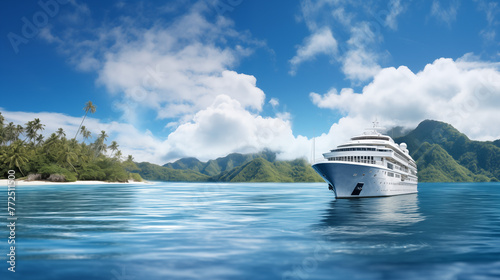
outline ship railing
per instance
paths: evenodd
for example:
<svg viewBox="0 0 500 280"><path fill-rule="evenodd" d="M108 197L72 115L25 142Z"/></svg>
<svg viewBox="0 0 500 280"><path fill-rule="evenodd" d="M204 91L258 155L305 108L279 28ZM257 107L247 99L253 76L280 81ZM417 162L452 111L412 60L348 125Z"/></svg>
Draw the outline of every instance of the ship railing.
<svg viewBox="0 0 500 280"><path fill-rule="evenodd" d="M377 160L349 160L331 159L333 158L328 159L320 158L322 159L317 159L316 158L315 163L320 162L333 162L331 161L338 162L352 162L357 163L372 164L374 165L379 164L380 166L380 164L384 165L380 162L375 161Z"/></svg>
<svg viewBox="0 0 500 280"><path fill-rule="evenodd" d="M317 158L313 159L313 160L312 164L324 162L328 162L330 160L323 158Z"/></svg>

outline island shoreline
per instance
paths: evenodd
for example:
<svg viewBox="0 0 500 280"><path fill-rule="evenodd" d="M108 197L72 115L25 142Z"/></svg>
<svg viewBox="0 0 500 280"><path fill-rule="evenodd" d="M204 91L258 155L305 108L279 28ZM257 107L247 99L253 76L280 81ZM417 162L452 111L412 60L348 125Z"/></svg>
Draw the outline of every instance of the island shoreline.
<svg viewBox="0 0 500 280"><path fill-rule="evenodd" d="M122 184L126 185L131 184L154 184L151 182L146 180L141 182L134 181L130 180L127 182L114 182L100 181L90 180L88 181L84 180L72 182L56 182L40 180L27 181L20 179L15 179L16 186L23 186L46 185L97 185L118 184ZM0 186L7 186L11 180L7 179L0 179Z"/></svg>

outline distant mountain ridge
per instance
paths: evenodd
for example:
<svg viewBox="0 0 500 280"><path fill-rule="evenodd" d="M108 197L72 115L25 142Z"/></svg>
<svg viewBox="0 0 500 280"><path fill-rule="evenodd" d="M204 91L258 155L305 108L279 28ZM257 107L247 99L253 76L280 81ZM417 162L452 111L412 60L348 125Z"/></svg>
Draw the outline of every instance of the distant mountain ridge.
<svg viewBox="0 0 500 280"><path fill-rule="evenodd" d="M230 170L243 165L257 158L261 158L265 159L270 162L274 162L276 158L276 154L268 150L261 151L263 152L252 154L246 154L232 153L224 157L221 157L214 160L210 160L206 162L202 162L197 159L192 157L180 159L172 163L168 163L162 166L178 170L184 170L188 169L210 176L214 176L226 171Z"/></svg>
<svg viewBox="0 0 500 280"><path fill-rule="evenodd" d="M298 159L290 161L276 161L276 153L265 150L259 153L247 154L232 153L227 156L204 162L192 157L188 158L183 158L171 163L161 166L145 162L136 164L140 170L138 174L142 174L146 180L172 181L193 182L323 182L322 178L315 172L307 161L303 159Z"/></svg>
<svg viewBox="0 0 500 280"><path fill-rule="evenodd" d="M413 159L417 162L419 182L451 182L500 181L500 140L490 141L473 141L450 125L440 121L424 120L415 129L408 132L400 127L393 128L386 134L403 135L394 139L396 143L406 142ZM192 157L180 159L174 162L161 166L149 163L138 163L139 173L146 180L201 182L324 182L305 159L299 159L291 161L278 161L274 152L266 150L260 153L250 154L233 153L226 156L204 162Z"/></svg>
<svg viewBox="0 0 500 280"><path fill-rule="evenodd" d="M394 139L396 143L406 142L413 158L417 162L419 182L461 182L484 181L500 181L500 140L490 141L473 141L449 124L442 122L430 120L425 120L418 125L415 129L404 136Z"/></svg>

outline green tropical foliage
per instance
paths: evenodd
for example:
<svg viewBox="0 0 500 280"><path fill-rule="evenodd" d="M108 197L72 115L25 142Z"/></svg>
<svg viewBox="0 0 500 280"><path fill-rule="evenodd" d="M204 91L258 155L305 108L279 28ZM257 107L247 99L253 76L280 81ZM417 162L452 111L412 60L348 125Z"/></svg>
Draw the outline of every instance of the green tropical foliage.
<svg viewBox="0 0 500 280"><path fill-rule="evenodd" d="M322 178L319 176L305 160L301 159L290 161L278 161L270 162L263 158L259 157L241 166L220 174L221 175L212 177L211 180L225 182L323 182Z"/></svg>
<svg viewBox="0 0 500 280"><path fill-rule="evenodd" d="M83 142L78 142L75 138L67 140L65 131L60 128L46 139L40 134L45 128L38 118L28 122L23 126L12 123L5 125L4 118L0 112L0 178L7 178L7 172L11 169L28 178L61 181L94 180L125 182L131 179L138 181L142 180L139 174L133 172L139 170L130 155L126 161L122 161L122 154L117 143L113 141L109 147L111 154L106 154L107 147L106 142L108 136L104 130L95 141L87 145L85 141L91 139L91 134L83 125L79 128L84 138Z"/></svg>
<svg viewBox="0 0 500 280"><path fill-rule="evenodd" d="M276 155L273 151L265 150L260 153L250 154L245 154L233 153L226 156L218 158L214 160L210 160L206 162L202 162L195 158L183 158L176 161L172 163L168 163L163 166L168 167L174 169L184 170L189 169L210 176L214 176L219 174L222 172L229 171L235 168L245 164L257 158L263 158L271 162L275 161Z"/></svg>
<svg viewBox="0 0 500 280"><path fill-rule="evenodd" d="M452 126L442 122L430 120L425 120L418 125L417 128L406 135L394 140L399 143L404 142L408 145L412 157L416 160L419 171L418 175L420 182L448 182L499 181L500 177L500 150L499 139L493 142L487 141L477 141L471 140L465 135L461 133Z"/></svg>
<svg viewBox="0 0 500 280"><path fill-rule="evenodd" d="M270 182L323 182L322 178L317 174L305 160L299 159L292 161L275 161L276 154L269 151L265 151L255 154L242 154L234 153L227 156L206 162L202 162L195 158L187 158L181 159L175 162L160 166L149 163L137 163L138 173L144 178L148 180L193 182Z"/></svg>

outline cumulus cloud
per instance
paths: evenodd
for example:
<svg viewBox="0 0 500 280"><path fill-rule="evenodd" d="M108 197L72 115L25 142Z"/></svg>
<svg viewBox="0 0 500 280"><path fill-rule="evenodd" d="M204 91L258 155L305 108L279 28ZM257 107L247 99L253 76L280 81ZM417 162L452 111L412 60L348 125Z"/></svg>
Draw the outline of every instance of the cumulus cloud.
<svg viewBox="0 0 500 280"><path fill-rule="evenodd" d="M44 30L44 38L49 42L58 43L78 69L88 71L96 71L98 75L97 83L105 87L107 91L122 99L116 107L124 112L124 120L131 121L136 117L133 113L138 106L156 111L158 119L179 118L181 122L189 120L196 112L209 106L218 94L225 94L238 101L244 107L250 110L261 111L265 96L264 92L256 86L255 77L230 70L243 58L252 53L252 48L260 44L245 34L238 33L233 27L233 22L222 16L208 19L211 9L202 0L190 7L186 13L174 18L169 22L157 21L145 24L144 19L125 17L121 18L119 23L105 24L92 31L96 34L90 37L77 29L61 34L53 34L50 29ZM82 40L81 35L88 39ZM133 108L128 107L132 102Z"/></svg>
<svg viewBox="0 0 500 280"><path fill-rule="evenodd" d="M379 72L381 68L378 63L379 55L373 51L371 46L375 45L380 39L372 30L367 22L361 22L351 28L351 36L347 43L349 47L341 59L343 64L342 69L345 75L352 81L366 81L370 79Z"/></svg>
<svg viewBox="0 0 500 280"><path fill-rule="evenodd" d="M421 121L425 119L433 119L448 122L473 139L484 140L491 140L500 138L500 120L498 116L498 109L500 105L500 64L480 61L469 54L459 59L455 60L444 58L438 59L425 67L422 71L415 73L405 66L385 68L378 73L370 84L363 88L362 93L356 93L353 89L345 88L338 92L335 88L322 95L315 93L310 94L312 102L319 107L338 110L346 116L338 123L349 123L360 130L377 117L385 127L399 126L414 127Z"/></svg>
<svg viewBox="0 0 500 280"><path fill-rule="evenodd" d="M207 21L200 15L196 13L185 17L181 21L189 20L189 24L181 23L177 24L190 26L188 30L179 30L176 24L166 29L156 28L149 30L135 42L130 43L108 55L100 69L98 82L107 87L109 91L124 93L125 97L138 102L142 105L157 110L159 118L174 118L190 115L210 105L218 94L225 94L239 101L244 107L258 111L262 109L265 95L256 85L256 80L254 76L242 74L229 70L246 51L241 47L231 48L222 48L214 44L200 41L197 37L204 33L216 32L221 26L215 26Z"/></svg>
<svg viewBox="0 0 500 280"><path fill-rule="evenodd" d="M109 140L117 140L124 154L130 153L139 161L148 161L160 164L188 156L206 160L226 155L232 152L257 152L265 148L278 152L281 159L290 159L307 156L307 138L293 135L290 121L291 117L289 112L277 112L272 118L259 115L265 102L265 94L257 85L256 77L232 70L241 59L251 54L253 49L264 44L253 39L247 33L235 31L233 22L223 16L210 14L214 10L204 1L197 1L183 12L169 10L169 22L160 20L150 21L140 16L122 17L115 22L99 24L93 23L79 29L68 22L69 27L62 32L55 33L58 29L45 28L42 38L50 43L56 44L62 53L68 56L69 62L81 71L95 71L98 75L97 84L102 86L114 97L113 108L124 113L121 122L105 122L88 117L85 124L95 136L103 129L110 135ZM336 42L330 30L325 28L307 40L294 61L297 65L306 60L323 53L330 55L336 51ZM42 122L52 124L46 131L53 131L62 126L70 135L74 134L81 119L55 113L33 113L9 112L10 117L23 115L21 123L43 115ZM155 137L150 131L140 127L139 119L144 110L153 110L159 119L168 119L163 126L172 131L165 140ZM274 109L280 104L277 98L271 98L269 102Z"/></svg>
<svg viewBox="0 0 500 280"><path fill-rule="evenodd" d="M309 141L304 137L294 137L289 119L278 116L274 118L253 114L243 108L239 102L226 95L219 95L211 106L196 113L192 121L181 125L173 132L169 136L167 141L171 148L171 154L167 155L168 158L180 157L189 155L202 159L211 159L226 155L232 152L244 153L249 152L258 152L265 148L279 152L279 157L285 159L291 159L308 155L301 145Z"/></svg>
<svg viewBox="0 0 500 280"><path fill-rule="evenodd" d="M337 42L333 36L331 30L328 28L324 28L317 31L304 40L303 45L299 46L296 54L290 61L291 67L290 74L295 76L297 69L300 64L306 61L314 59L317 55L324 54L333 57L337 52Z"/></svg>

